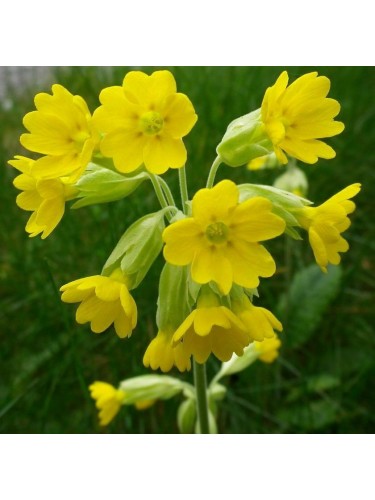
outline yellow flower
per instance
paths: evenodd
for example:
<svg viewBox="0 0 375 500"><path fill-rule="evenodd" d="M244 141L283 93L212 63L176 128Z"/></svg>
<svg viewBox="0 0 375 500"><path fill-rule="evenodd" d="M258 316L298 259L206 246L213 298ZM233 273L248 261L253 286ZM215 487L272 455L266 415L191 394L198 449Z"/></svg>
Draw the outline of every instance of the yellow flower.
<svg viewBox="0 0 375 500"><path fill-rule="evenodd" d="M73 199L78 192L76 188L66 183L66 179L40 179L34 175L34 166L36 162L34 160L21 156L15 156L15 160L10 160L9 164L18 170L22 173L15 178L13 182L16 188L22 191L17 197L16 202L19 207L24 210L33 212L26 225L26 231L30 233L30 237L34 237L42 233L40 238L44 239L51 234L62 218L65 210L65 201Z"/></svg>
<svg viewBox="0 0 375 500"><path fill-rule="evenodd" d="M68 176L70 182L76 181L86 168L99 141L99 136L93 127L91 115L86 103L80 96L74 96L61 85L55 84L52 88L52 95L45 93L35 95L35 105L37 110L26 114L23 121L25 127L30 133L21 135L20 142L28 150L46 155L38 160L34 167L35 175L42 178L54 178Z"/></svg>
<svg viewBox="0 0 375 500"><path fill-rule="evenodd" d="M288 73L284 71L273 86L267 89L261 107L262 120L265 126L266 132L273 144L275 152L280 162L284 164L288 162L286 154L310 164L316 163L319 158L331 159L335 157L335 151L329 146L318 139L335 136L344 130L344 123L334 121L340 110L340 105L336 100L326 97L330 89L330 81L327 77L319 76L317 72L308 73L298 78L288 88Z"/></svg>
<svg viewBox="0 0 375 500"><path fill-rule="evenodd" d="M125 76L122 87L118 86L110 87L103 90L100 95L101 106L94 112L94 120L99 130L105 134L101 144L101 151L104 156L113 158L114 164L119 171L125 173L131 173L143 164L147 170L156 174L164 173L169 168L179 168L185 165L187 154L182 138L188 134L196 122L197 116L191 103L187 96L176 91L176 83L172 74L165 70L155 72L149 76L139 71L131 71Z"/></svg>
<svg viewBox="0 0 375 500"><path fill-rule="evenodd" d="M232 310L237 315L244 325L252 340L262 341L266 338L273 338L275 334L274 330L281 332L283 329L282 325L278 319L267 309L260 307L254 306L248 298L244 295L241 301L232 301Z"/></svg>
<svg viewBox="0 0 375 500"><path fill-rule="evenodd" d="M274 338L269 338L265 339L261 342L255 342L255 347L258 353L258 358L265 363L271 363L278 357L279 353L278 351L281 345L281 342L277 336L272 337Z"/></svg>
<svg viewBox="0 0 375 500"><path fill-rule="evenodd" d="M221 305L217 296L207 290L200 295L197 306L175 332L173 336L173 342L175 346L180 345L181 347L188 356L193 355L197 362L202 364L206 362L211 352L220 360L224 362L230 359L234 352L239 356L241 356L245 347L250 343L251 338L244 325L234 313L226 307Z"/></svg>
<svg viewBox="0 0 375 500"><path fill-rule="evenodd" d="M145 367L150 367L154 370L160 369L164 373L169 372L173 366L176 366L180 372L186 371L191 369L190 355L187 355L180 342L177 346L172 346L172 338L174 333L173 331L169 332L159 331L157 335L148 346L143 358L143 363Z"/></svg>
<svg viewBox="0 0 375 500"><path fill-rule="evenodd" d="M316 207L306 207L294 210L293 213L302 227L308 231L310 243L317 263L324 272L327 272L327 267L328 263L336 265L340 264L341 258L338 252L346 252L349 248L349 244L341 235L350 225L350 219L346 216L355 210L355 204L350 199L357 195L361 188L361 184L357 183L349 186L333 196L320 206Z"/></svg>
<svg viewBox="0 0 375 500"><path fill-rule="evenodd" d="M121 338L130 337L137 322L137 309L136 304L133 298L130 294L126 282L126 278L120 269L116 269L109 277L99 275L83 278L69 283L59 288L63 293L61 298L63 302L72 303L81 302L76 312L76 321L80 324L90 322L91 330L95 333L100 333L106 330L113 323L117 335Z"/></svg>
<svg viewBox="0 0 375 500"><path fill-rule="evenodd" d="M177 266L191 265L192 278L196 283L205 284L212 280L217 283L222 293L227 294L231 289L233 282L244 287L255 288L259 283L259 276L268 277L273 275L276 268L274 260L267 250L257 242L273 238L281 234L285 228L285 221L272 213L272 202L262 197L255 197L239 204L239 190L233 182L224 180L211 189L201 189L195 195L192 202L192 216L175 222L164 230L163 237L166 244L164 248L164 256L167 262Z"/></svg>
<svg viewBox="0 0 375 500"><path fill-rule="evenodd" d="M125 392L117 389L108 383L97 381L89 386L89 389L91 393L91 397L96 401L96 406L99 411L99 422L101 426L105 426L109 424L118 413L122 405L125 398Z"/></svg>

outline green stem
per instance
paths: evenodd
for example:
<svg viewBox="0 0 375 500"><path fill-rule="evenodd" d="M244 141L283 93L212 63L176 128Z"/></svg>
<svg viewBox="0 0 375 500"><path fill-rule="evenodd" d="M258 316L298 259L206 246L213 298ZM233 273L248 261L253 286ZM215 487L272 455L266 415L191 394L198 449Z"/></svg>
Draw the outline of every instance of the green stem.
<svg viewBox="0 0 375 500"><path fill-rule="evenodd" d="M207 181L206 187L208 188L212 188L214 183L216 174L219 167L222 162L220 156L218 156L213 163L211 167Z"/></svg>
<svg viewBox="0 0 375 500"><path fill-rule="evenodd" d="M186 213L187 209L187 203L189 199L188 191L187 187L186 170L184 165L183 167L179 169L179 183L181 196L182 206L183 212Z"/></svg>
<svg viewBox="0 0 375 500"><path fill-rule="evenodd" d="M170 206L170 205L166 199L160 182L158 176L154 175L155 174L148 173L150 179L152 183L157 197L160 204L162 208L166 208ZM172 217L172 213L167 211L166 216L169 222L170 221Z"/></svg>
<svg viewBox="0 0 375 500"><path fill-rule="evenodd" d="M200 433L203 434L208 434L209 432L208 410L207 391L206 368L206 364L199 364L194 359L193 363L194 367L194 379L196 391L197 405L197 409L199 425Z"/></svg>
<svg viewBox="0 0 375 500"><path fill-rule="evenodd" d="M163 190L165 196L167 200L169 205L174 206L176 205L175 202L174 198L170 189L167 183L162 177L158 176L157 177L157 178Z"/></svg>

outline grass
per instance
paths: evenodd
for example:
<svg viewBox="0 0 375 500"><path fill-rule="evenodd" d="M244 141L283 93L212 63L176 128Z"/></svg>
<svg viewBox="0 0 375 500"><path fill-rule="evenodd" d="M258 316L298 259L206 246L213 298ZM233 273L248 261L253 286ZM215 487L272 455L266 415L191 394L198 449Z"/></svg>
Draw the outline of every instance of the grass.
<svg viewBox="0 0 375 500"><path fill-rule="evenodd" d="M100 335L93 335L87 326L78 326L74 320L74 307L62 304L57 290L63 283L99 272L116 242L128 226L140 216L159 208L149 185L144 184L128 199L115 203L69 211L53 234L44 241L28 238L23 229L28 215L15 206L16 189L11 185L15 173L5 163L15 154L23 154L18 142L24 113L32 110L34 93L49 90L52 83L58 82L86 99L92 110L98 105L98 94L103 87L120 83L128 68L65 67L51 69L45 80L37 79L21 90L8 84L5 98L0 104L1 161L0 192L0 342L0 430L4 433L175 433L178 399L158 403L143 413L127 407L106 430L98 428L96 410L86 387L94 380L104 380L116 384L119 380L147 372L141 361L146 346L154 334L158 276L163 262L160 257L143 284L135 293L140 315L139 325L130 340L120 341L112 330ZM329 68L287 68L292 79L310 70L316 70L332 79L331 96L342 103L340 118L347 125L344 133L330 141L337 152L337 158L304 168L310 183L310 198L318 204L347 185L361 181L363 188L357 199L358 207L347 235L351 248L343 259L340 286L309 336L296 345L288 340L288 327L283 334L284 342L279 360L272 365L256 364L243 373L226 380L228 395L219 408L219 431L229 433L278 433L282 432L373 433L375 428L373 392L375 371L374 300L375 278L374 268L375 230L374 208L375 176L375 111L372 92L375 82L375 69L365 67ZM168 68L174 73L180 91L189 95L199 116L198 122L186 141L189 154L188 175L190 193L203 186L218 143L231 120L259 106L265 89L273 82L283 68L210 67ZM292 242L290 259L286 260L286 242L280 238L269 245L279 266L275 278L263 281L260 289L262 305L275 311L282 295L297 272L314 261L307 242ZM221 167L218 177L244 182L271 183L276 175L272 172L251 173L243 169ZM169 172L165 177L177 194L177 173ZM296 311L303 320L303 311L297 299L290 314ZM210 360L208 368L211 377L217 368L216 360ZM142 68L146 73L156 68Z"/></svg>

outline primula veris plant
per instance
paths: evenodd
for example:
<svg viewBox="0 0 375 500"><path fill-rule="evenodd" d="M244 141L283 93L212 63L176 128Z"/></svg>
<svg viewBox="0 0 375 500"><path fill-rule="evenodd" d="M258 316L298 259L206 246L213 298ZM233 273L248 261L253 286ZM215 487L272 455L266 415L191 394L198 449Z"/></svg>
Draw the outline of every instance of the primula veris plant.
<svg viewBox="0 0 375 500"><path fill-rule="evenodd" d="M327 96L330 89L329 79L314 72L303 75L290 84L285 70L266 91L259 108L232 120L219 145L205 184L189 197L186 173L187 152L183 140L198 121L194 106L187 96L178 92L174 77L168 70L161 70L148 75L140 71L126 73L122 84L103 89L99 95L100 105L91 113L82 97L74 95L60 85L53 85L51 93L39 93L35 98L35 110L23 117L27 133L21 135L21 145L31 152L31 157L17 156L8 163L21 173L14 180L15 187L21 191L16 200L19 207L32 213L26 225L29 236L49 237L63 216L67 202L74 200L73 209L120 200L129 196L142 184L149 181L160 204L160 210L144 215L128 227L96 275L77 278L61 286L62 302L77 304L76 321L80 324L89 323L91 331L98 334L112 330L125 342L137 329L137 306L131 291L142 285L155 261L161 253L165 261L160 277L153 339L139 355L145 367L164 374L147 374L125 379L116 387L105 381L96 381L89 388L98 409L100 426L109 425L123 406L134 405L139 411L178 395L183 399L176 416L180 432L217 432L216 419L218 404L227 391L220 379L245 370L258 359L268 365L277 359L283 338L283 325L262 300L262 279L274 277L278 265L267 247L268 241L280 237L298 240L307 234L317 265L326 273L328 264L337 265L350 246L342 235L350 226L349 216L355 209L353 199L361 189L359 183L351 184L317 207L307 198L308 186L306 174L297 166L296 160L313 165L319 158L332 159L336 153L324 140L342 132L345 125L335 120L341 104ZM216 173L221 163L233 167L247 166L247 172L262 169L284 169L272 186L245 183L239 184L227 179L215 184ZM178 170L181 203L177 204L168 184L161 176L169 169ZM205 364L211 356L223 363L210 383L206 382ZM195 385L166 374L171 371L188 372L193 367ZM204 174L205 165L189 166L198 169Z"/></svg>

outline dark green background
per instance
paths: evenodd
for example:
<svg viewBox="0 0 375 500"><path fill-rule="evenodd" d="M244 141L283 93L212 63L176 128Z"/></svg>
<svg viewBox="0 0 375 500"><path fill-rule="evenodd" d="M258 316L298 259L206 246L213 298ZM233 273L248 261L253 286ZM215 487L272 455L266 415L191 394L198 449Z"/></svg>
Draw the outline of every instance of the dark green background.
<svg viewBox="0 0 375 500"><path fill-rule="evenodd" d="M163 263L160 257L144 282L135 293L140 319L131 339L120 341L112 329L101 335L92 334L88 326L74 324L74 307L60 303L58 288L68 281L98 273L113 247L128 225L142 215L159 208L150 186L146 183L131 197L120 202L67 212L58 228L43 242L39 238L29 239L24 229L28 215L14 204L17 191L11 184L16 172L6 164L13 155L25 153L19 144L23 115L33 109L33 96L40 91L50 91L51 83L59 83L87 100L92 112L98 104L98 94L103 87L120 84L128 68L66 67L65 68L0 68L0 127L1 131L0 228L0 429L2 433L93 433L97 432L158 433L177 432L176 417L179 398L159 403L143 413L127 407L105 431L98 428L95 408L86 388L94 380L104 380L115 384L122 379L148 372L141 363L145 348L156 332L154 319L156 307L158 274ZM362 182L352 226L345 234L352 249L343 257L341 286L310 337L297 342L289 341L287 326L281 337L284 341L280 359L271 366L258 363L239 375L226 380L228 396L219 407L219 431L229 433L277 433L284 432L369 433L374 431L375 319L374 278L375 110L374 102L375 70L367 67L286 68L244 67L172 67L179 89L190 97L200 118L186 141L188 152L188 176L190 193L203 186L218 143L231 120L260 106L265 89L272 84L283 69L288 69L291 80L308 71L317 70L331 79L332 85L330 96L339 100L343 108L339 118L346 124L345 132L329 141L337 152L337 159L303 167L310 180L309 198L318 204L351 183ZM281 238L268 245L276 259L279 273L261 283L259 304L274 310L296 272L314 261L308 242L291 242L289 260L285 240ZM243 182L273 183L276 173L221 167L218 177ZM177 174L169 171L165 176L177 194ZM218 363L211 359L208 368L211 376L217 368ZM303 319L303 311L298 301L292 307ZM147 72L160 68L140 68ZM191 381L191 374L184 374L184 378Z"/></svg>

